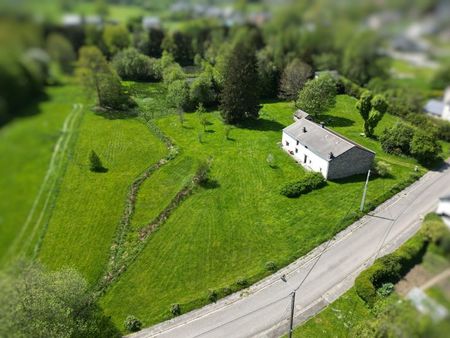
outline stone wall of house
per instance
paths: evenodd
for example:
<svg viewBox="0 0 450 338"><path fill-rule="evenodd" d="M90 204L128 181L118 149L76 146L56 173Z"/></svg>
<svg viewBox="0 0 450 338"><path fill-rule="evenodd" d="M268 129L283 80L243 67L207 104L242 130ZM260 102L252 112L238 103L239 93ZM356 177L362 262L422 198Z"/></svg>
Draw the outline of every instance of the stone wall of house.
<svg viewBox="0 0 450 338"><path fill-rule="evenodd" d="M372 166L374 158L374 154L356 147L351 148L351 149L330 161L328 171L328 175L327 179L333 180L350 176L358 174L362 174L366 173Z"/></svg>

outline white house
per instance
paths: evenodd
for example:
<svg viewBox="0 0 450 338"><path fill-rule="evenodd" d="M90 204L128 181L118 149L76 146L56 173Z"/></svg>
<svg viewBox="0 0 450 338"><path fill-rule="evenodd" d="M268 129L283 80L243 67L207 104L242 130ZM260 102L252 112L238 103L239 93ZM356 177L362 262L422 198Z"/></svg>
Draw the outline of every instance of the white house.
<svg viewBox="0 0 450 338"><path fill-rule="evenodd" d="M374 152L359 145L320 124L315 123L308 114L298 109L294 114L294 123L283 129L282 136L282 147L286 151L299 163L308 170L319 172L327 179L337 179L359 174L364 174L371 168L375 154Z"/></svg>
<svg viewBox="0 0 450 338"><path fill-rule="evenodd" d="M450 86L446 88L446 90L444 96L442 100L432 99L429 100L426 104L424 108L425 112L431 116L441 118L445 120L450 121Z"/></svg>
<svg viewBox="0 0 450 338"><path fill-rule="evenodd" d="M440 198L439 201L438 207L436 213L441 216L446 224L450 227L450 194Z"/></svg>

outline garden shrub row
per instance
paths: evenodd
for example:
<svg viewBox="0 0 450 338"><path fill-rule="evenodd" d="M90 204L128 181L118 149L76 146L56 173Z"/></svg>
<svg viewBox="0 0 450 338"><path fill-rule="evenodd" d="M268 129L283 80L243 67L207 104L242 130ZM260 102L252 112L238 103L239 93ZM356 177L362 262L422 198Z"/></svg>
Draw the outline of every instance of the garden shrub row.
<svg viewBox="0 0 450 338"><path fill-rule="evenodd" d="M290 197L288 198L298 197L303 194L305 194L319 188L323 187L326 183L324 177L319 173L309 173L299 181L289 183L282 187L280 193L285 196Z"/></svg>
<svg viewBox="0 0 450 338"><path fill-rule="evenodd" d="M374 305L378 298L377 290L388 283L396 283L415 265L419 262L425 253L429 244L432 243L438 244L450 236L449 232L445 228L441 221L434 222L435 215L430 215L425 218L424 223L418 232L398 249L394 252L383 257L377 259L373 265L358 276L355 281L355 288L358 295L370 307Z"/></svg>

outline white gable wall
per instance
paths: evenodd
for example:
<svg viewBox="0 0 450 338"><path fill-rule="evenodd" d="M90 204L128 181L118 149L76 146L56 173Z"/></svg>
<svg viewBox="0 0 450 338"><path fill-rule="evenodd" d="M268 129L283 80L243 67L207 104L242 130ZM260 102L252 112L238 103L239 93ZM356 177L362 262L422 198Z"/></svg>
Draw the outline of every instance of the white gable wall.
<svg viewBox="0 0 450 338"><path fill-rule="evenodd" d="M308 170L319 172L326 178L328 174L328 168L329 162L314 153L301 144L297 144L297 141L290 136L283 132L282 139L282 145L283 149L289 153L295 160ZM306 164L305 161L305 154L306 156Z"/></svg>

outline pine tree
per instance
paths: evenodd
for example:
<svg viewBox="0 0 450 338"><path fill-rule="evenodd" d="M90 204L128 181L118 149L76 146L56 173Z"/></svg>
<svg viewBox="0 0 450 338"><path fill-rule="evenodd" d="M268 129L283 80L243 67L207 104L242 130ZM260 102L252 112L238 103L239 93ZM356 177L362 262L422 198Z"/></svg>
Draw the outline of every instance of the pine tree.
<svg viewBox="0 0 450 338"><path fill-rule="evenodd" d="M243 39L236 43L230 54L224 74L223 89L221 96L221 114L226 123L235 124L248 119L258 119L260 106L258 102L258 84L257 61L255 53L255 48L253 44Z"/></svg>
<svg viewBox="0 0 450 338"><path fill-rule="evenodd" d="M91 150L89 157L90 169L91 171L96 172L100 172L104 170L104 168L101 161L99 157L96 153L95 151Z"/></svg>

